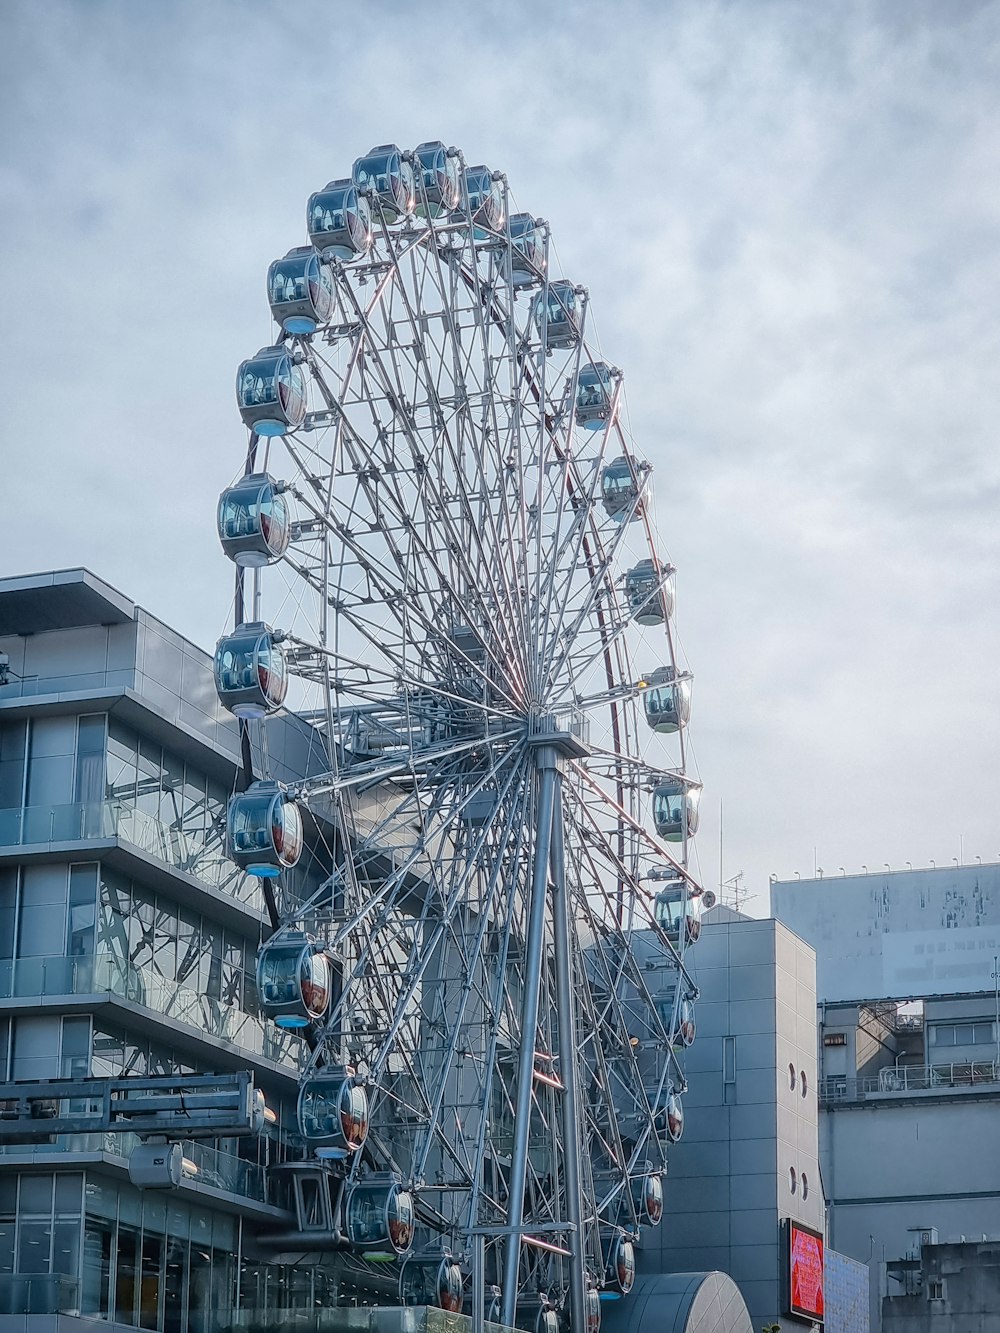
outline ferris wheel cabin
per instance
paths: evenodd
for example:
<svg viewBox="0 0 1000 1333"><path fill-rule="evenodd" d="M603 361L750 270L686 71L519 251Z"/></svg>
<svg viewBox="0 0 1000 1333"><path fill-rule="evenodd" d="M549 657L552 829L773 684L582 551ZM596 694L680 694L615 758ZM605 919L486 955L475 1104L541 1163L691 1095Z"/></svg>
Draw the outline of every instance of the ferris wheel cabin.
<svg viewBox="0 0 1000 1333"><path fill-rule="evenodd" d="M307 230L312 244L321 255L347 262L364 257L371 248L373 237L371 212L367 199L362 197L351 179L331 181L324 189L311 195L307 204Z"/></svg>
<svg viewBox="0 0 1000 1333"><path fill-rule="evenodd" d="M305 335L313 334L318 326L328 321L334 306L334 286L329 267L312 246L292 248L281 260L274 261L268 269L267 282L268 297L272 316L285 332L292 334Z"/></svg>
<svg viewBox="0 0 1000 1333"><path fill-rule="evenodd" d="M663 1187L661 1174L651 1172L641 1176L631 1178L631 1187L632 1199L638 1219L643 1225L656 1226L661 1221L663 1213Z"/></svg>
<svg viewBox="0 0 1000 1333"><path fill-rule="evenodd" d="M258 993L264 1013L280 1027L288 1029L301 1029L320 1019L329 1007L332 991L332 970L329 956L313 938L301 932L290 932L271 937L258 952L256 975Z"/></svg>
<svg viewBox="0 0 1000 1333"><path fill-rule="evenodd" d="M376 146L367 155L356 160L352 172L352 178L359 191L372 199L375 210L379 211L385 223L390 226L403 220L413 212L416 203L414 174L410 163L403 158L401 151L395 144Z"/></svg>
<svg viewBox="0 0 1000 1333"><path fill-rule="evenodd" d="M415 1227L415 1210L413 1195L402 1188L397 1177L386 1182L370 1178L348 1190L345 1207L345 1228L349 1242L362 1252L362 1257L375 1262L389 1261L407 1253L412 1245Z"/></svg>
<svg viewBox="0 0 1000 1333"><path fill-rule="evenodd" d="M547 291L539 293L535 301L534 318L537 330L546 350L575 347L580 340L583 323L583 305L582 296L572 284L564 280L558 280L549 284Z"/></svg>
<svg viewBox="0 0 1000 1333"><path fill-rule="evenodd" d="M665 1108L664 1115L666 1133L670 1142L675 1143L679 1142L683 1134L684 1124L684 1110L681 1098L677 1092L671 1091Z"/></svg>
<svg viewBox="0 0 1000 1333"><path fill-rule="evenodd" d="M652 559L644 559L627 571L625 579L625 593L633 619L641 626L651 626L663 623L673 615L675 601L675 570L671 565L661 566Z"/></svg>
<svg viewBox="0 0 1000 1333"><path fill-rule="evenodd" d="M617 414L617 409L614 405L615 381L621 374L605 363L599 362L584 365L578 374L575 408L576 423L585 429L593 431L603 429Z"/></svg>
<svg viewBox="0 0 1000 1333"><path fill-rule="evenodd" d="M672 666L661 666L647 676L649 687L642 693L646 721L653 731L666 734L677 732L689 722L691 710L691 683L693 678L689 672L676 672Z"/></svg>
<svg viewBox="0 0 1000 1333"><path fill-rule="evenodd" d="M260 567L277 562L289 546L291 524L289 506L277 482L268 473L256 473L245 476L220 495L217 514L218 534L225 554L240 567Z"/></svg>
<svg viewBox="0 0 1000 1333"><path fill-rule="evenodd" d="M605 1285L601 1299L608 1300L618 1299L628 1294L634 1285L636 1274L636 1258L633 1242L625 1235L620 1232L611 1235L605 1242Z"/></svg>
<svg viewBox="0 0 1000 1333"><path fill-rule="evenodd" d="M413 154L417 184L417 214L424 217L434 218L448 214L458 209L462 201L462 180L457 151L447 151L442 141L428 141L417 146Z"/></svg>
<svg viewBox="0 0 1000 1333"><path fill-rule="evenodd" d="M511 242L510 277L512 285L519 289L533 286L543 279L546 266L546 248L543 226L529 213L519 213L511 216L509 223L509 231Z"/></svg>
<svg viewBox="0 0 1000 1333"><path fill-rule="evenodd" d="M672 778L658 784L653 793L653 819L657 834L667 842L681 842L695 834L698 827L698 807L700 788L689 785L680 779Z"/></svg>
<svg viewBox="0 0 1000 1333"><path fill-rule="evenodd" d="M642 515L641 499L649 464L632 460L622 455L604 467L602 475L601 494L604 508L609 517L619 521L637 521Z"/></svg>
<svg viewBox="0 0 1000 1333"><path fill-rule="evenodd" d="M696 942L700 935L702 908L701 896L691 892L686 880L678 877L658 892L654 900L654 919L675 947Z"/></svg>
<svg viewBox="0 0 1000 1333"><path fill-rule="evenodd" d="M298 863L304 841L302 817L297 804L273 781L254 782L246 791L230 797L227 818L228 853L239 867L260 878L273 878Z"/></svg>
<svg viewBox="0 0 1000 1333"><path fill-rule="evenodd" d="M347 1070L324 1067L312 1073L300 1085L297 1109L298 1129L318 1157L330 1159L347 1159L362 1147L367 1137L370 1119L369 1099L364 1089Z"/></svg>
<svg viewBox="0 0 1000 1333"><path fill-rule="evenodd" d="M488 166L480 165L465 169L465 189L476 240L483 240L500 231L504 222L504 198L500 183Z"/></svg>
<svg viewBox="0 0 1000 1333"><path fill-rule="evenodd" d="M288 686L288 674L285 659L271 628L262 622L250 622L237 627L233 633L219 640L214 659L215 684L220 702L227 710L244 719L259 719L280 709L286 697Z"/></svg>
<svg viewBox="0 0 1000 1333"><path fill-rule="evenodd" d="M256 356L241 363L237 376L237 401L244 424L261 436L280 436L300 426L304 419L307 405L305 378L301 368L283 346L272 346L261 349Z"/></svg>
<svg viewBox="0 0 1000 1333"><path fill-rule="evenodd" d="M449 1256L437 1252L434 1256L408 1258L402 1268L399 1281L399 1295L401 1303L406 1306L427 1306L455 1313L461 1312L463 1302L463 1279L461 1267Z"/></svg>

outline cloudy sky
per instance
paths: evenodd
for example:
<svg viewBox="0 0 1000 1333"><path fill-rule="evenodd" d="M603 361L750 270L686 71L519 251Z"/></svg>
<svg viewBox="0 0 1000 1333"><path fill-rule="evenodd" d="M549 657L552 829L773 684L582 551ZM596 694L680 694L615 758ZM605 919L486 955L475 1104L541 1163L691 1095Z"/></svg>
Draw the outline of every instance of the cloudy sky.
<svg viewBox="0 0 1000 1333"><path fill-rule="evenodd" d="M729 0L344 2L0 0L2 288L6 307L2 574L84 564L205 647L228 622L232 577L214 537L214 498L237 469L244 438L231 389L236 363L271 338L262 280L268 262L302 240L304 199L374 143L441 138L508 174L520 205L551 220L564 272L589 286L604 350L627 374L632 429L655 467L659 526L681 575L681 637L697 676L692 740L706 791L699 855L706 882L718 878L720 801L724 803L724 874L744 871L753 911L765 910L768 874L838 870L1000 858L1000 535L1000 256L1000 4L957 0Z"/></svg>

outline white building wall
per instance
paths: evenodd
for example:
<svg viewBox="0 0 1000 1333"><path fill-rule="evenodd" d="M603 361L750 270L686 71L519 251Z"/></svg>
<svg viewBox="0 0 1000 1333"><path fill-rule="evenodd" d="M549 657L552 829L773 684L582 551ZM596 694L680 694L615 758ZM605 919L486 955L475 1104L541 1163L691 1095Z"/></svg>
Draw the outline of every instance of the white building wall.
<svg viewBox="0 0 1000 1333"><path fill-rule="evenodd" d="M1000 953L1000 863L775 882L771 885L771 913L815 949L817 960L817 996L822 1001L851 1000L940 995L992 989L993 956Z"/></svg>

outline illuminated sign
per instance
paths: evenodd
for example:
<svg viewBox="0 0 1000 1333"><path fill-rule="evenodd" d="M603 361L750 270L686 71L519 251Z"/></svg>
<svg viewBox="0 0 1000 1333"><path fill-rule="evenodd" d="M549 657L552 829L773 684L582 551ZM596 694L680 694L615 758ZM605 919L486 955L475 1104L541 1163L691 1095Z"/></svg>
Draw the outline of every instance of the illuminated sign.
<svg viewBox="0 0 1000 1333"><path fill-rule="evenodd" d="M847 1046L847 1038L845 1033L832 1033L823 1035L823 1045L827 1047Z"/></svg>
<svg viewBox="0 0 1000 1333"><path fill-rule="evenodd" d="M822 1324L824 1317L824 1241L822 1233L792 1220L783 1222L785 1237L785 1314Z"/></svg>

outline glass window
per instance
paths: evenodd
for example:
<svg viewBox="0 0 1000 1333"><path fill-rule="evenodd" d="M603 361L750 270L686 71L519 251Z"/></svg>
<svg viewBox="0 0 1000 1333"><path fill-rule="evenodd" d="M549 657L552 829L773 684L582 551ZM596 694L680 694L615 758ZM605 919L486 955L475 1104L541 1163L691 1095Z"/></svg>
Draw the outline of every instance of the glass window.
<svg viewBox="0 0 1000 1333"><path fill-rule="evenodd" d="M77 750L75 784L75 801L86 804L97 804L104 799L105 743L105 715L91 715L78 718Z"/></svg>
<svg viewBox="0 0 1000 1333"><path fill-rule="evenodd" d="M18 884L19 873L16 866L0 867L0 959L12 959L15 955Z"/></svg>
<svg viewBox="0 0 1000 1333"><path fill-rule="evenodd" d="M98 879L98 867L96 863L71 865L70 870L70 890L67 929L66 952L71 956L86 956L95 953Z"/></svg>
<svg viewBox="0 0 1000 1333"><path fill-rule="evenodd" d="M136 735L128 728L121 726L112 716L110 723L107 747L107 768L106 799L131 803L135 801L137 774L137 759L138 741Z"/></svg>
<svg viewBox="0 0 1000 1333"><path fill-rule="evenodd" d="M162 751L160 746L144 738L140 738L137 759L137 807L154 820L158 820L160 816L161 766Z"/></svg>
<svg viewBox="0 0 1000 1333"><path fill-rule="evenodd" d="M157 894L154 930L153 953L153 967L160 975L169 980L180 979L180 969L185 952L182 943L185 937L178 921L178 910L173 902Z"/></svg>
<svg viewBox="0 0 1000 1333"><path fill-rule="evenodd" d="M153 961L155 910L152 898L138 889L134 889L132 897L132 913L127 924L129 940L129 960L134 966L148 967Z"/></svg>
<svg viewBox="0 0 1000 1333"><path fill-rule="evenodd" d="M26 742L26 721L13 721L0 724L0 809L13 809L22 807Z"/></svg>

